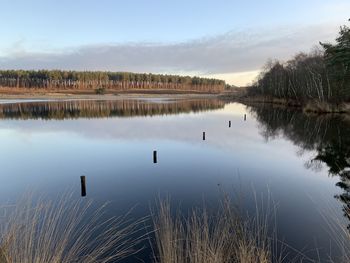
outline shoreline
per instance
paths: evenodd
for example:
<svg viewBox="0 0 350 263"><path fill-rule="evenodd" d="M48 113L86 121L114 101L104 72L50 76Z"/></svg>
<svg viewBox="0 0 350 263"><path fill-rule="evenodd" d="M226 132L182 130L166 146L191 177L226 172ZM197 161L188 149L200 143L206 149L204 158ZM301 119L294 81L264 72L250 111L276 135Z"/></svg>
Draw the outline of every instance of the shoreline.
<svg viewBox="0 0 350 263"><path fill-rule="evenodd" d="M194 91L158 90L144 90L122 91L115 91L109 90L104 94L96 94L90 90L83 91L79 90L51 91L51 92L39 90L20 92L9 92L9 90L0 89L0 104L7 103L29 102L36 101L54 101L77 100L122 100L126 99L143 100L149 100L153 99L159 101L183 100L190 99L217 99L230 102L238 102L246 105L253 104L267 105L279 107L283 107L302 111L309 114L327 115L328 114L343 114L350 115L350 102L346 102L336 105L327 102L309 101L303 104L301 102L270 97L248 97L239 92L206 93L202 93Z"/></svg>
<svg viewBox="0 0 350 263"><path fill-rule="evenodd" d="M299 101L282 99L270 97L258 97L238 96L234 96L233 97L231 93L229 96L220 96L218 97L224 100L233 101L241 103L248 105L249 104L253 104L270 105L273 107L282 107L299 110L304 112L304 113L324 115L322 114L345 114L350 115L350 102L343 102L338 104L334 104L324 101L310 100L303 103Z"/></svg>
<svg viewBox="0 0 350 263"><path fill-rule="evenodd" d="M205 99L218 98L218 94L180 93L175 94L171 93L138 93L134 92L130 93L107 93L102 95L96 94L86 94L82 93L78 94L70 93L58 93L54 92L40 93L32 93L10 94L5 94L0 92L0 104L2 100L6 101L27 100L43 100L48 101L53 100L57 101L58 100L112 100L135 99L154 99L165 100L192 99Z"/></svg>

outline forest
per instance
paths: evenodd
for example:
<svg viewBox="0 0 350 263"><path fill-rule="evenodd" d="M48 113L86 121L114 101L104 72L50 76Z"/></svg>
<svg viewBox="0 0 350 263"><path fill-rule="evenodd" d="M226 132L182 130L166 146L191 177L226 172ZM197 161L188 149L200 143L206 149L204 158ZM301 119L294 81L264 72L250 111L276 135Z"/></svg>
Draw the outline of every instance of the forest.
<svg viewBox="0 0 350 263"><path fill-rule="evenodd" d="M172 75L120 72L86 71L72 71L50 70L0 70L0 88L19 89L35 89L58 90L94 90L98 93L102 93L106 90L126 91L131 90L167 90L192 91L210 93L215 93L223 91L226 83L222 80L206 78L184 76Z"/></svg>
<svg viewBox="0 0 350 263"><path fill-rule="evenodd" d="M264 68L253 85L247 89L247 96L250 97L258 96L266 98L271 98L292 101L305 105L309 102L314 102L334 105L338 105L345 102L350 102L350 28L345 25L340 27L338 36L333 44L320 42L319 46L309 53L300 53L296 55L290 60L286 62L277 61L269 61Z"/></svg>

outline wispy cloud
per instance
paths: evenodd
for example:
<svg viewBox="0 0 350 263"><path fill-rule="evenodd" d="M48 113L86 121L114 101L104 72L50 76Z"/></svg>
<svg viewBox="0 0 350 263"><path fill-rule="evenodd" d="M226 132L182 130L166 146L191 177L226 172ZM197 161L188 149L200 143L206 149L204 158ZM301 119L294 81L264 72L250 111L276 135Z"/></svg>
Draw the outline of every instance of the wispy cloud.
<svg viewBox="0 0 350 263"><path fill-rule="evenodd" d="M61 69L84 70L101 70L172 73L185 72L195 72L199 74L224 74L258 70L268 58L286 59L299 51L307 51L319 41L328 41L334 39L338 30L338 24L320 24L306 27L280 27L268 30L260 29L247 29L243 31L232 31L222 35L204 38L181 43L160 44L156 43L136 43L91 45L50 52L32 52L23 50L23 46L19 44L20 52L16 51L15 45L7 55L0 57L0 68L13 69Z"/></svg>

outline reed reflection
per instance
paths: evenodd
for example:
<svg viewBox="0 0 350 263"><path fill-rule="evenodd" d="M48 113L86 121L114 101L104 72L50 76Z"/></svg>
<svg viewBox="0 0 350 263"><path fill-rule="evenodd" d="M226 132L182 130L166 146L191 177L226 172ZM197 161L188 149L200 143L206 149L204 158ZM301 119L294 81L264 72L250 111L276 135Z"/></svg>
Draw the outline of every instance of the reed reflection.
<svg viewBox="0 0 350 263"><path fill-rule="evenodd" d="M16 103L0 104L0 118L5 119L60 119L94 118L109 117L119 117L148 116L175 114L204 111L209 110L219 109L224 107L225 103L217 99L186 99L167 101L160 103L141 100L134 99L130 100L78 100L60 101L34 102Z"/></svg>

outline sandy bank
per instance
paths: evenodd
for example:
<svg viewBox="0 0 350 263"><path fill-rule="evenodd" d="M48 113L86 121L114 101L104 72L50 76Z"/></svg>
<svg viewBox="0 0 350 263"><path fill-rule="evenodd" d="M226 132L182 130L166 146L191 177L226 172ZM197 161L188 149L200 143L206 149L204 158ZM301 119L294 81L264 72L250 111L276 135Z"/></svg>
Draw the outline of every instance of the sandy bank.
<svg viewBox="0 0 350 263"><path fill-rule="evenodd" d="M162 101L167 100L190 99L200 99L217 98L217 94L153 94L149 93L145 94L141 93L133 93L111 94L98 95L94 94L82 94L60 93L34 93L12 94L0 94L0 103L8 102L25 101L32 101L39 100L37 101L62 100L115 100L134 99L143 100Z"/></svg>

